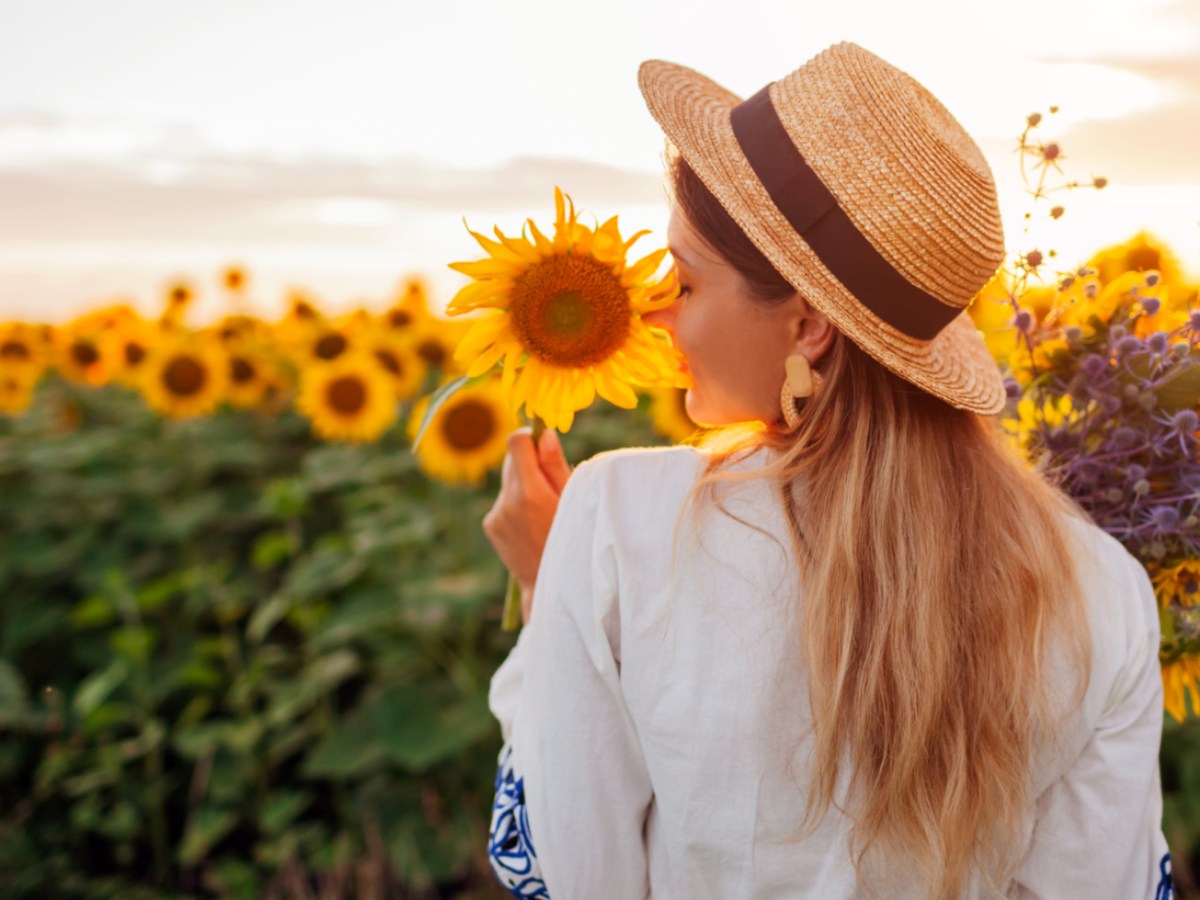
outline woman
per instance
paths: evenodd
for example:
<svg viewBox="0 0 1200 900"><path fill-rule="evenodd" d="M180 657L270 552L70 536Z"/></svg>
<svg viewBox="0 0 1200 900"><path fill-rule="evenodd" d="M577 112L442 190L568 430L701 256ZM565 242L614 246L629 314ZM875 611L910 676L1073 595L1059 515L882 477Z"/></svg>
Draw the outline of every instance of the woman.
<svg viewBox="0 0 1200 900"><path fill-rule="evenodd" d="M964 309L1003 261L1004 241L991 173L978 148L943 106L912 78L852 43L838 43L744 103L694 71L658 61L642 64L638 81L668 141L673 204L668 233L682 297L648 319L672 335L694 377L686 409L704 424L761 423L723 446L627 449L599 455L571 471L552 432L535 447L527 430L512 436L500 494L484 529L523 589L526 626L492 683L490 701L504 735L489 851L498 876L517 897L588 898L923 897L1156 898L1172 895L1158 764L1162 714L1157 603L1142 565L1008 449L994 416L1006 403L1003 381Z"/></svg>

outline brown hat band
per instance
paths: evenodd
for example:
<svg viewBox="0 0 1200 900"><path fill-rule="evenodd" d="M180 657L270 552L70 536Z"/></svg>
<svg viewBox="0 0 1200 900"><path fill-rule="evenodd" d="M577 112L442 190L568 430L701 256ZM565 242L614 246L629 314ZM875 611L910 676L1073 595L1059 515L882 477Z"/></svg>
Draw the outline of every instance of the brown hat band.
<svg viewBox="0 0 1200 900"><path fill-rule="evenodd" d="M742 152L780 212L838 280L877 317L912 338L930 340L964 310L945 304L910 283L883 257L853 223L806 161L788 134L770 100L769 85L731 109L731 125Z"/></svg>

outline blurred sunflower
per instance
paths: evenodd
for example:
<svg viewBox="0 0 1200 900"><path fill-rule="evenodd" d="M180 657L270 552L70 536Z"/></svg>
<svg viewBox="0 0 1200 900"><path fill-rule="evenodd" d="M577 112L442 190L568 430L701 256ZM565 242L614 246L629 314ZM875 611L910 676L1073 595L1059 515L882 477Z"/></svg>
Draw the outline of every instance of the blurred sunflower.
<svg viewBox="0 0 1200 900"><path fill-rule="evenodd" d="M244 290L247 286L248 278L246 271L241 265L229 265L221 272L221 280L222 284L227 290L235 292Z"/></svg>
<svg viewBox="0 0 1200 900"><path fill-rule="evenodd" d="M225 315L217 322L205 330L211 330L219 340L226 343L250 340L260 344L264 344L270 341L270 329L263 321L253 316L239 313Z"/></svg>
<svg viewBox="0 0 1200 900"><path fill-rule="evenodd" d="M422 279L414 276L408 278L401 284L396 301L380 317L382 324L391 331L406 332L418 323L431 317L425 284Z"/></svg>
<svg viewBox="0 0 1200 900"><path fill-rule="evenodd" d="M186 280L178 279L169 284L165 290L164 304L159 320L161 324L176 327L182 325L185 316L196 296L195 291L191 283Z"/></svg>
<svg viewBox="0 0 1200 900"><path fill-rule="evenodd" d="M502 463L506 452L508 435L519 425L506 401L505 392L498 378L491 378L476 385L463 387L451 395L438 410L428 425L416 452L419 466L429 475L449 483L482 484L488 471ZM410 439L416 439L428 400L419 401L409 418L408 431Z"/></svg>
<svg viewBox="0 0 1200 900"><path fill-rule="evenodd" d="M569 430L575 413L593 403L596 393L620 407L635 408L638 399L630 384L690 386L679 355L663 332L641 321L640 314L671 304L678 291L673 269L662 281L653 277L667 251L662 248L629 265L625 257L644 230L623 241L615 217L593 229L578 222L573 202L567 211L562 190L555 188L556 215L554 239L549 239L528 219L530 237L509 238L496 229L497 242L471 231L490 258L472 262L452 263L450 267L475 280L456 293L447 310L452 316L475 310L485 311L459 344L455 359L469 364L468 375L480 375L503 359L503 383L515 411L524 405L527 415L542 419L548 427Z"/></svg>
<svg viewBox="0 0 1200 900"><path fill-rule="evenodd" d="M206 415L214 411L226 395L229 370L228 355L220 343L210 335L166 330L154 344L142 366L142 375L138 385L148 406L163 415L178 418Z"/></svg>
<svg viewBox="0 0 1200 900"><path fill-rule="evenodd" d="M97 386L105 385L110 381L114 367L108 345L101 330L85 321L81 324L78 318L55 330L52 350L54 366L64 378L73 382Z"/></svg>
<svg viewBox="0 0 1200 900"><path fill-rule="evenodd" d="M428 369L435 370L447 375L459 375L465 373L465 367L455 359L456 349L470 328L471 324L428 315L416 319L404 333L405 339L409 342Z"/></svg>
<svg viewBox="0 0 1200 900"><path fill-rule="evenodd" d="M139 320L140 316L130 304L122 302L107 305L80 315L74 319L73 324L76 330L100 332L115 330L131 322Z"/></svg>
<svg viewBox="0 0 1200 900"><path fill-rule="evenodd" d="M312 327L305 336L298 337L287 353L301 372L310 366L327 364L356 349L358 345L358 337L344 324L336 324L327 320Z"/></svg>
<svg viewBox="0 0 1200 900"><path fill-rule="evenodd" d="M49 354L48 342L42 330L37 326L22 322L15 321L0 324L0 369L10 372L16 372L37 377L43 372L48 362Z"/></svg>
<svg viewBox="0 0 1200 900"><path fill-rule="evenodd" d="M1143 229L1125 241L1100 250L1089 259L1086 265L1097 270L1097 275L1102 282L1109 283L1126 273L1153 270L1158 271L1167 284L1181 284L1183 280L1182 268L1176 255L1167 245Z"/></svg>
<svg viewBox="0 0 1200 900"><path fill-rule="evenodd" d="M1179 722L1183 722L1188 715L1186 698L1187 694L1191 695L1192 709L1200 713L1200 657L1184 656L1162 665L1162 680L1164 691L1164 708Z"/></svg>
<svg viewBox="0 0 1200 900"><path fill-rule="evenodd" d="M686 442L701 429L687 414L685 405L686 389L674 387L651 388L648 392L651 399L649 414L655 429L661 434L676 443Z"/></svg>
<svg viewBox="0 0 1200 900"><path fill-rule="evenodd" d="M311 334L325 323L326 317L319 308L316 300L312 296L296 290L289 292L287 310L281 318L272 324L271 329L275 339L282 348L289 351L308 338Z"/></svg>
<svg viewBox="0 0 1200 900"><path fill-rule="evenodd" d="M103 334L100 339L105 351L104 355L111 363L113 380L128 387L137 388L140 382L144 365L152 347L159 338L161 331L157 324L144 320L139 316L127 321L119 327Z"/></svg>
<svg viewBox="0 0 1200 900"><path fill-rule="evenodd" d="M16 416L22 413L31 405L39 377L30 370L14 370L0 364L0 413L10 416Z"/></svg>
<svg viewBox="0 0 1200 900"><path fill-rule="evenodd" d="M410 399L420 392L428 370L428 365L411 344L394 333L377 327L365 333L361 339L362 350L371 355L389 376L398 399Z"/></svg>
<svg viewBox="0 0 1200 900"><path fill-rule="evenodd" d="M339 355L328 363L303 368L296 405L309 419L315 432L325 439L367 442L375 440L395 422L397 415L397 401L387 373L372 357L357 350Z"/></svg>
<svg viewBox="0 0 1200 900"><path fill-rule="evenodd" d="M273 370L267 355L254 344L247 340L235 341L225 342L229 363L227 399L232 406L243 409L259 408L263 405L266 393L274 378Z"/></svg>

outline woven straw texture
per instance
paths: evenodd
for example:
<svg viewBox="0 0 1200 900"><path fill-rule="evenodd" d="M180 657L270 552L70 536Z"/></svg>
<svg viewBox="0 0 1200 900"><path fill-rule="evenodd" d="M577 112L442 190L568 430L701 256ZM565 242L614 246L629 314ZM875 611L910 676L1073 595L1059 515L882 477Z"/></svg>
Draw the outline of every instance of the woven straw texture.
<svg viewBox="0 0 1200 900"><path fill-rule="evenodd" d="M709 190L782 275L849 338L899 376L955 406L988 415L1002 411L1006 400L1002 375L965 309L1005 259L1003 231L992 173L974 140L931 93L907 74L853 43L843 42L828 48L770 87L771 101L792 141L859 231L907 281L949 306L965 310L931 340L914 339L877 318L837 280L777 208L742 153L730 124L730 111L742 99L685 66L654 60L641 64L638 81L652 116Z"/></svg>

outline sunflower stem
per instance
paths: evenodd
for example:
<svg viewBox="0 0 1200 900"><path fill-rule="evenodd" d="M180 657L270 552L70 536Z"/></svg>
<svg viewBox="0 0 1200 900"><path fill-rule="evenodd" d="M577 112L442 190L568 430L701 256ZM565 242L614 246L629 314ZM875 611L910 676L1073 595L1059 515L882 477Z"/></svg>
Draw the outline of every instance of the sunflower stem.
<svg viewBox="0 0 1200 900"><path fill-rule="evenodd" d="M522 624L521 610L522 602L522 592L514 576L509 572L501 625L502 631L509 632L518 630ZM535 417L531 423L531 429L535 450L542 434L546 429L545 422L539 417Z"/></svg>

